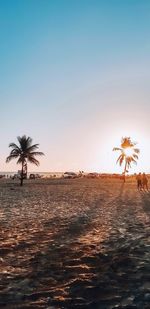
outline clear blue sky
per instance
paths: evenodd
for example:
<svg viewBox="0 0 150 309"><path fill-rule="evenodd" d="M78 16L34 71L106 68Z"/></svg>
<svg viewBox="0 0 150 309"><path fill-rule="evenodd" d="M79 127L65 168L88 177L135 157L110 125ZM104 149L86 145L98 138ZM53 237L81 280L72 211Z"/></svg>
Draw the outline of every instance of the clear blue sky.
<svg viewBox="0 0 150 309"><path fill-rule="evenodd" d="M144 0L42 0L0 0L0 109L1 113L0 148L0 170L17 170L15 162L8 165L5 164L5 158L9 153L8 144L16 140L16 136L25 134L33 137L33 141L40 143L40 150L46 153L41 160L40 171L90 170L101 171L121 171L115 164L116 156L112 151L112 147L118 145L122 136L127 135L138 141L141 148L141 157L137 169L150 172L149 156L150 146L149 140L150 130L150 40L150 0ZM31 166L29 170L37 170Z"/></svg>

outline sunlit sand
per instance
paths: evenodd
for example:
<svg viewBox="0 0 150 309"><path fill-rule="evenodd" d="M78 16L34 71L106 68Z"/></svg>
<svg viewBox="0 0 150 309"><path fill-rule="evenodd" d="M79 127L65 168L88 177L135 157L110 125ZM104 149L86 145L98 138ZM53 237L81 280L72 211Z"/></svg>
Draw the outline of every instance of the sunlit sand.
<svg viewBox="0 0 150 309"><path fill-rule="evenodd" d="M1 281L0 304L1 308L98 308L133 308L148 308L150 287L149 280L150 268L149 264L150 254L149 228L150 218L150 192L138 192L135 179L128 179L125 184L119 179L87 179L83 178L72 180L62 179L25 181L24 187L20 187L18 181L6 180L0 180L0 191L1 196L0 207L0 225L1 229L0 260L0 277Z"/></svg>

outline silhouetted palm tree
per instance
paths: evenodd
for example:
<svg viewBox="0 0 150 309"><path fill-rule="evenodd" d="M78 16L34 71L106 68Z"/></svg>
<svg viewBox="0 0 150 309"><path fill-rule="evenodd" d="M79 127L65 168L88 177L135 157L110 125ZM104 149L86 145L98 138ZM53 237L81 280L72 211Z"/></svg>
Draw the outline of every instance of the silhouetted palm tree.
<svg viewBox="0 0 150 309"><path fill-rule="evenodd" d="M20 178L21 180L20 184L22 187L23 183L24 173L28 174L27 173L27 162L34 164L38 166L40 164L38 160L34 157L44 155L42 152L36 151L38 149L39 145L40 144L36 144L32 145L32 138L30 137L26 137L26 135L21 136L23 137L17 137L19 143L19 147L18 145L14 143L10 143L9 146L12 149L9 156L6 159L7 164L9 162L13 159L18 159L17 162L17 164L21 164L21 176Z"/></svg>
<svg viewBox="0 0 150 309"><path fill-rule="evenodd" d="M137 164L136 160L138 160L138 155L140 151L138 148L135 148L135 145L138 143L132 142L130 137L123 137L121 141L121 145L122 146L113 148L113 151L120 151L121 154L120 155L118 158L116 163L119 163L120 165L121 166L124 161L125 163L124 170L123 175L124 173L124 182L125 180L125 175L128 170L131 166L131 163L133 163Z"/></svg>

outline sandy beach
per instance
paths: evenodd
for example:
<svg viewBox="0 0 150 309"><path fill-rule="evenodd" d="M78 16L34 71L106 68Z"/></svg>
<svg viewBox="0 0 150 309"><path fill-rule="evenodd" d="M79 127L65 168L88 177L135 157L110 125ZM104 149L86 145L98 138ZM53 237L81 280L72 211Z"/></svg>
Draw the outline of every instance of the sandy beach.
<svg viewBox="0 0 150 309"><path fill-rule="evenodd" d="M12 309L41 308L89 308L93 309L114 308L149 308L150 296L150 193L146 192L138 193L135 181L130 179L124 184L121 180L97 179L84 179L65 179L39 180L25 181L24 187L20 187L18 181L6 180L0 180L0 304L0 308Z"/></svg>

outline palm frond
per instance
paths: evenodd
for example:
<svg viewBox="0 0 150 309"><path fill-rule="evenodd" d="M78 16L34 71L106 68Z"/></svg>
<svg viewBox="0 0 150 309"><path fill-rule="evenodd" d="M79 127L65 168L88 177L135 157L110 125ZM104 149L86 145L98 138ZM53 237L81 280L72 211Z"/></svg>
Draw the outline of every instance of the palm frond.
<svg viewBox="0 0 150 309"><path fill-rule="evenodd" d="M129 170L130 166L130 162L128 161L126 161L126 166Z"/></svg>
<svg viewBox="0 0 150 309"><path fill-rule="evenodd" d="M21 150L20 149L17 144L13 143L10 143L9 146L10 147L17 150Z"/></svg>
<svg viewBox="0 0 150 309"><path fill-rule="evenodd" d="M21 155L21 151L18 147L18 149L12 149L10 153L10 155L19 155L17 156Z"/></svg>
<svg viewBox="0 0 150 309"><path fill-rule="evenodd" d="M18 158L18 155L16 154L10 154L6 159L6 163L8 163L12 160Z"/></svg>
<svg viewBox="0 0 150 309"><path fill-rule="evenodd" d="M31 139L33 138L29 137L27 139L27 144L30 148L30 144L31 145L33 140Z"/></svg>
<svg viewBox="0 0 150 309"><path fill-rule="evenodd" d="M41 152L36 151L38 152L33 151L35 152L31 152L27 154L27 158L29 156L40 156L45 155L43 154L45 153Z"/></svg>
<svg viewBox="0 0 150 309"><path fill-rule="evenodd" d="M118 158L116 162L117 163L121 160L122 154L118 157Z"/></svg>
<svg viewBox="0 0 150 309"><path fill-rule="evenodd" d="M118 147L114 147L113 150L114 151L122 151L122 149Z"/></svg>
<svg viewBox="0 0 150 309"><path fill-rule="evenodd" d="M17 164L20 164L25 163L26 159L26 157L24 157L23 155L19 157L17 161Z"/></svg>
<svg viewBox="0 0 150 309"><path fill-rule="evenodd" d="M21 149L23 150L21 151L24 151L31 146L32 142L32 138L28 137L26 137L26 135L21 136L23 137L18 136L17 138Z"/></svg>
<svg viewBox="0 0 150 309"><path fill-rule="evenodd" d="M138 159L138 155L134 154L133 155L132 154L133 158Z"/></svg>
<svg viewBox="0 0 150 309"><path fill-rule="evenodd" d="M135 148L133 149L135 153L139 154L140 152L141 151L137 148Z"/></svg>
<svg viewBox="0 0 150 309"><path fill-rule="evenodd" d="M128 161L131 165L132 162L136 164L137 164L136 160L132 157L134 156L129 157L127 159L127 163Z"/></svg>
<svg viewBox="0 0 150 309"><path fill-rule="evenodd" d="M37 166L41 165L40 164L40 162L32 156L29 156L28 159L29 162L36 165Z"/></svg>
<svg viewBox="0 0 150 309"><path fill-rule="evenodd" d="M132 156L132 162L135 164L137 164L137 162Z"/></svg>
<svg viewBox="0 0 150 309"><path fill-rule="evenodd" d="M120 166L121 166L124 160L125 156L123 155L122 154L120 161L119 162Z"/></svg>
<svg viewBox="0 0 150 309"><path fill-rule="evenodd" d="M33 145L32 145L28 147L27 146L27 151L30 152L35 151L37 148L38 150L39 144L35 144Z"/></svg>
<svg viewBox="0 0 150 309"><path fill-rule="evenodd" d="M133 164L137 165L137 161L133 160L135 161L132 161Z"/></svg>

